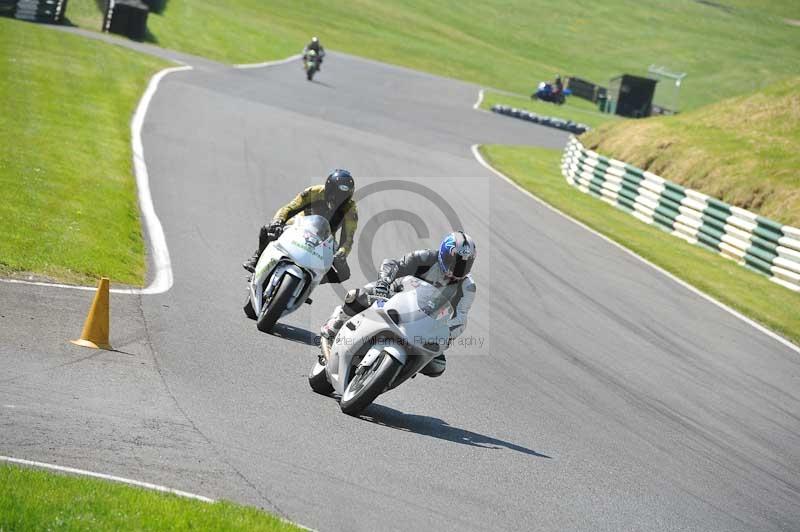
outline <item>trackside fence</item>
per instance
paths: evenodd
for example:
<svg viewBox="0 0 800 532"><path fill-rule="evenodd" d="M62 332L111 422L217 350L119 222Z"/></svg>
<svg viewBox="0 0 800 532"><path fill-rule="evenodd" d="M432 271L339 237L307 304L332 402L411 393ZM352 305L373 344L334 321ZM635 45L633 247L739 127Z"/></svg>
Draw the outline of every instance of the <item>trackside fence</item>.
<svg viewBox="0 0 800 532"><path fill-rule="evenodd" d="M18 19L37 22L52 23L62 23L65 14L67 5L67 0L0 0L0 13L4 14L11 15Z"/></svg>
<svg viewBox="0 0 800 532"><path fill-rule="evenodd" d="M591 129L587 125L555 117L551 117L537 114L523 109L519 109L503 105L496 104L491 107L492 112L524 120L546 126L561 129L576 134L581 134Z"/></svg>
<svg viewBox="0 0 800 532"><path fill-rule="evenodd" d="M751 212L725 203L702 193L678 185L649 172L636 168L621 161L610 159L584 147L577 138L572 137L564 150L562 161L562 172L568 182L581 190L630 213L641 221L658 227L693 244L700 245L767 276L773 281L794 291L800 291L800 229L784 225Z"/></svg>

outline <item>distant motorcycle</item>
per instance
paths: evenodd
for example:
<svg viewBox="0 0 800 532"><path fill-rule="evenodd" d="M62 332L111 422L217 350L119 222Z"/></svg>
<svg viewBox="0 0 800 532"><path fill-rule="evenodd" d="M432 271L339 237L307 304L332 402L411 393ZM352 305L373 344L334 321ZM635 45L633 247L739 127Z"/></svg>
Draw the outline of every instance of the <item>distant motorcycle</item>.
<svg viewBox="0 0 800 532"><path fill-rule="evenodd" d="M531 95L531 99L537 99L561 105L565 103L566 97L572 93L569 89L564 89L558 92L551 83L541 82L538 86L536 91Z"/></svg>
<svg viewBox="0 0 800 532"><path fill-rule="evenodd" d="M309 374L309 384L315 392L326 395L336 392L340 395L340 408L345 414L356 415L373 402L380 394L397 387L408 379L412 378L434 358L444 352L449 344L449 320L454 311L450 302L457 288L453 285L439 288L415 277L410 276L400 279L398 290L390 299L373 297L371 307L351 318L341 329L332 343L322 338L321 355Z"/></svg>
<svg viewBox="0 0 800 532"><path fill-rule="evenodd" d="M316 72L319 70L321 62L321 56L314 50L310 50L305 53L304 59L304 66L307 78L307 80L311 81Z"/></svg>
<svg viewBox="0 0 800 532"><path fill-rule="evenodd" d="M244 307L244 312L248 317L257 321L257 328L263 332L270 332L281 317L294 311L304 303L317 285L324 280L332 265L336 244L327 219L318 215L298 217L294 223L287 225L280 236L268 245L261 255L248 284L248 294Z"/></svg>

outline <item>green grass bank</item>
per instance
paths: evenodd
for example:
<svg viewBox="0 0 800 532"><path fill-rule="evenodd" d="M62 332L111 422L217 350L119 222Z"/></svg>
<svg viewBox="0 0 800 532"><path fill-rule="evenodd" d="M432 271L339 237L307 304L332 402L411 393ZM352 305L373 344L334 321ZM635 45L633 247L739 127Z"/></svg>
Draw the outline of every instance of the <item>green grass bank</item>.
<svg viewBox="0 0 800 532"><path fill-rule="evenodd" d="M301 529L264 512L226 502L208 503L105 481L49 473L42 471L0 464L0 530L19 531L57 530L72 531L122 530L173 531L205 530L222 531L295 532Z"/></svg>
<svg viewBox="0 0 800 532"><path fill-rule="evenodd" d="M115 282L141 286L145 273L145 256L131 158L130 119L152 73L167 65L159 60L99 42L7 18L0 18L0 91L4 95L2 127L0 133L0 235L0 275L19 275L25 272L68 282L91 283L103 274Z"/></svg>
<svg viewBox="0 0 800 532"><path fill-rule="evenodd" d="M688 74L681 97L685 108L692 108L730 96L750 92L800 71L800 28L786 21L800 18L800 3L793 0L773 0L766 6L754 0L720 0L704 3L693 0L592 1L584 0L556 4L545 0L493 0L466 3L459 0L355 0L344 2L273 0L221 0L210 3L196 0L167 0L162 14L150 14L149 27L153 41L160 45L231 63L256 62L296 54L312 35L318 35L329 48L528 95L540 80L550 79L556 74L575 75L605 84L610 77L623 73L643 73L654 62ZM68 17L75 23L97 30L101 18L94 0L70 0Z"/></svg>
<svg viewBox="0 0 800 532"><path fill-rule="evenodd" d="M800 77L789 79L748 95L729 99L677 116L623 121L606 124L580 137L584 145L607 156L619 159L691 188L789 225L800 227Z"/></svg>
<svg viewBox="0 0 800 532"><path fill-rule="evenodd" d="M490 164L540 198L668 271L704 292L800 345L800 295L771 282L765 277L750 271L727 259L718 256L698 246L694 246L655 227L645 224L632 216L570 186L559 171L562 151L522 146L508 146L490 145L481 147L482 153Z"/></svg>

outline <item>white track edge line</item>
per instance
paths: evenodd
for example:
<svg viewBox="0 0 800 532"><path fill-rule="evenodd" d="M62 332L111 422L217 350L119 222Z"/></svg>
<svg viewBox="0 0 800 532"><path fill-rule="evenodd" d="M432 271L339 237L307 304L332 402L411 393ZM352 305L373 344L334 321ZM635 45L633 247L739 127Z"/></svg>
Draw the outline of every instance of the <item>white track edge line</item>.
<svg viewBox="0 0 800 532"><path fill-rule="evenodd" d="M0 456L0 461L68 473L96 478L130 485L179 496L208 503L212 503L216 502L214 499L184 491L150 483L107 474L58 465L4 456Z"/></svg>
<svg viewBox="0 0 800 532"><path fill-rule="evenodd" d="M471 146L472 154L480 164L513 186L519 191L549 209L574 223L644 263L690 291L727 312L766 335L794 351L800 354L800 347L779 334L754 321L746 316L695 287L615 241L546 202L523 187L486 162L480 153L478 143Z"/></svg>
<svg viewBox="0 0 800 532"><path fill-rule="evenodd" d="M484 90L482 87L479 91L477 100L473 106L473 109L479 109L484 97Z"/></svg>
<svg viewBox="0 0 800 532"><path fill-rule="evenodd" d="M170 289L173 283L173 276L168 248L162 226L154 207L149 184L149 177L145 160L141 132L149 104L157 89L160 81L168 74L181 71L192 70L191 66L172 67L161 70L153 76L136 109L131 125L134 171L136 178L140 206L153 251L153 260L155 271L154 279L148 287L140 290L133 289L128 293L151 294L157 294L165 292Z"/></svg>
<svg viewBox="0 0 800 532"><path fill-rule="evenodd" d="M271 66L275 66L287 63L294 61L302 57L302 54L296 54L291 56L284 59L264 62L259 63L243 64L234 64L233 67L240 69L249 69L267 67Z"/></svg>

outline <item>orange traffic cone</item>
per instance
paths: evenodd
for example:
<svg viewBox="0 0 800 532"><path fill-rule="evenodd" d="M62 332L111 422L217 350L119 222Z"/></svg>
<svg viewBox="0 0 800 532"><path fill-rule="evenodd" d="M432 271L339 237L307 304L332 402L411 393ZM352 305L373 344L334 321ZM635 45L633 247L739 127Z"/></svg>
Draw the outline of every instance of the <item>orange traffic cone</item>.
<svg viewBox="0 0 800 532"><path fill-rule="evenodd" d="M98 349L111 349L109 342L109 279L103 276L98 283L98 288L83 327L80 339L70 341L75 344L86 347Z"/></svg>

